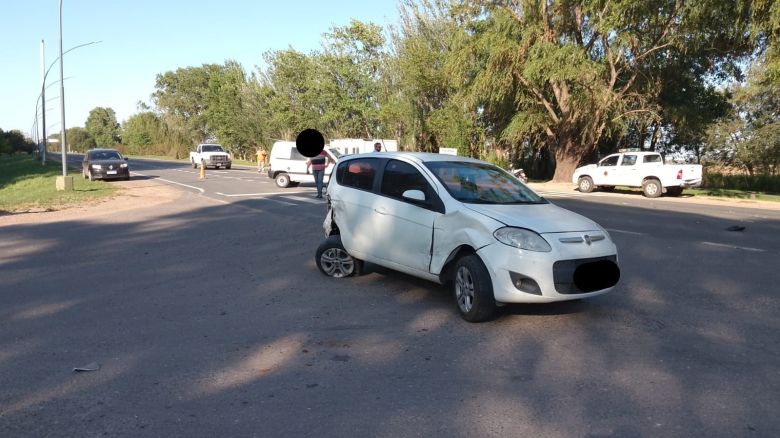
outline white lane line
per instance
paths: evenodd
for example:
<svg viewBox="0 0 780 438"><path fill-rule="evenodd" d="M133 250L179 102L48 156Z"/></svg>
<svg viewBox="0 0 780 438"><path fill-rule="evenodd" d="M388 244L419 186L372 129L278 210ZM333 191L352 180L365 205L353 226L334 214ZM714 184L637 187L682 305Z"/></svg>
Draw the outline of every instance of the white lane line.
<svg viewBox="0 0 780 438"><path fill-rule="evenodd" d="M310 198L299 197L301 196L288 195L290 196L282 196L282 198L290 200L316 204L322 204L323 202L324 201Z"/></svg>
<svg viewBox="0 0 780 438"><path fill-rule="evenodd" d="M178 185L197 190L202 194L205 193L205 190L201 188L181 183L157 177L153 177L154 179L162 181L169 183ZM136 174L142 176L150 176L136 171L132 171L131 173Z"/></svg>
<svg viewBox="0 0 780 438"><path fill-rule="evenodd" d="M706 242L701 242L702 244L712 246L728 248L733 249L739 249L747 251L760 252L766 252L765 250L757 248L737 246L733 245L710 242L708 242L704 241Z"/></svg>
<svg viewBox="0 0 780 438"><path fill-rule="evenodd" d="M623 230L615 229L607 229L607 231L634 235L645 235L645 233L636 232Z"/></svg>
<svg viewBox="0 0 780 438"><path fill-rule="evenodd" d="M232 194L226 194L219 192L214 192L218 195L229 197L261 197L279 195L284 195L300 193L310 193L314 191L314 189L310 189L312 190L289 192L276 192L254 193Z"/></svg>

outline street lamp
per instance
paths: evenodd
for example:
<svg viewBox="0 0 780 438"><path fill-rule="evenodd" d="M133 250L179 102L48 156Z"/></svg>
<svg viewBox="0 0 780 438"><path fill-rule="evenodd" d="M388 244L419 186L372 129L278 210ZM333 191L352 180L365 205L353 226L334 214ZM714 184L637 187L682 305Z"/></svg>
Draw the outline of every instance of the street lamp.
<svg viewBox="0 0 780 438"><path fill-rule="evenodd" d="M45 65L44 46L44 42L42 39L41 44L41 59L42 81L41 92L36 103L36 121L37 119L37 110L38 104L43 100L42 106L45 112L45 90L57 83L62 81L56 81L46 87L46 80L51 69L63 55L68 53L73 50L90 45L100 43L103 41L92 41L72 47L64 52L51 63L44 73L43 69ZM41 138L47 139L46 130L45 115L41 125L43 130ZM46 151L47 143L44 142L42 150L42 161L45 165L46 157Z"/></svg>

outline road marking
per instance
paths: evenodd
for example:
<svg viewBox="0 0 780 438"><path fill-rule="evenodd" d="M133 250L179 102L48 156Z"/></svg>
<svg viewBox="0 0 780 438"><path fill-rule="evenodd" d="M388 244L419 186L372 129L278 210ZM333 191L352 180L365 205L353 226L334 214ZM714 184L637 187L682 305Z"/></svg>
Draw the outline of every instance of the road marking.
<svg viewBox="0 0 780 438"><path fill-rule="evenodd" d="M634 235L645 235L645 233L636 232L623 230L613 229L607 229L607 231Z"/></svg>
<svg viewBox="0 0 780 438"><path fill-rule="evenodd" d="M157 177L152 177L153 178L162 181L182 186L200 191L201 194L205 193L205 190L201 188L181 183ZM135 171L130 172L132 173L143 176L147 176L151 177L151 176Z"/></svg>
<svg viewBox="0 0 780 438"><path fill-rule="evenodd" d="M309 198L299 197L301 196L288 195L290 196L281 196L285 199L293 200L303 202L317 204L321 204L323 201L315 199Z"/></svg>
<svg viewBox="0 0 780 438"><path fill-rule="evenodd" d="M312 188L311 190L300 191L290 192L276 192L254 193L232 194L226 194L219 192L214 192L218 195L229 197L261 197L279 195L284 195L300 193L312 193L315 189Z"/></svg>
<svg viewBox="0 0 780 438"><path fill-rule="evenodd" d="M748 247L744 247L726 244L717 243L711 242L701 242L702 244L712 246L728 248L733 249L739 249L748 251L759 252L766 252L765 250L757 248Z"/></svg>

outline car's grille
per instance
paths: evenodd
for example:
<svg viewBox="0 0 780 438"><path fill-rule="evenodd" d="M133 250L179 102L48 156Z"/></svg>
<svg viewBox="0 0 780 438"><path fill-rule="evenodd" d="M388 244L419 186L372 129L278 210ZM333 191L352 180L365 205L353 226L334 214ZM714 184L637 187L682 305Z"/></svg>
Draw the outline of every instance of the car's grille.
<svg viewBox="0 0 780 438"><path fill-rule="evenodd" d="M215 156L211 156L211 158L210 158L212 162L226 162L227 160L227 156L221 155L217 155Z"/></svg>
<svg viewBox="0 0 780 438"><path fill-rule="evenodd" d="M559 294L577 294L593 292L614 286L619 281L620 273L615 255L604 257L558 261L553 264L554 285Z"/></svg>

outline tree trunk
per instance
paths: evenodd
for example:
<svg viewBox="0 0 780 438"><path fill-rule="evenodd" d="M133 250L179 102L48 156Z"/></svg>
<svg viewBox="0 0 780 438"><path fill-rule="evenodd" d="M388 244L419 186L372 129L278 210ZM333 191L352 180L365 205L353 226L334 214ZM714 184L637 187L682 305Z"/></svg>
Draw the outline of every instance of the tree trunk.
<svg viewBox="0 0 780 438"><path fill-rule="evenodd" d="M563 144L559 144L555 151L555 157L556 163L555 172L553 178L553 182L571 182L571 178L575 170L579 163L581 154L577 152L573 146L572 139L567 139Z"/></svg>

